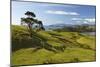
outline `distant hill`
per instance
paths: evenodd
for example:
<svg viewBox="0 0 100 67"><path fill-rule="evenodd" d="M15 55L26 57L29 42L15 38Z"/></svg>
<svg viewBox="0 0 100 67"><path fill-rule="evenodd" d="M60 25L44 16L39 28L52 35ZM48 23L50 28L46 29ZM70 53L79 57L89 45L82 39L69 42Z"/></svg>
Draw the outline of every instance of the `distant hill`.
<svg viewBox="0 0 100 67"><path fill-rule="evenodd" d="M76 27L80 26L81 27L85 26L95 28L95 25L93 24L78 24L80 25L76 24L78 25L72 24L54 24L52 25L47 25L49 26L44 25L45 29L47 30L60 29L64 27L76 28Z"/></svg>

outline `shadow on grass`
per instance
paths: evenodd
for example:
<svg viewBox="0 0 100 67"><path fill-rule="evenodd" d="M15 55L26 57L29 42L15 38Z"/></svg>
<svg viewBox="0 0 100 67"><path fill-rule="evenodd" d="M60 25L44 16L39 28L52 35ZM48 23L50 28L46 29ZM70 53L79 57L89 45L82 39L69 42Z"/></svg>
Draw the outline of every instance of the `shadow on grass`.
<svg viewBox="0 0 100 67"><path fill-rule="evenodd" d="M12 51L16 51L20 49L27 48L34 48L41 47L42 46L39 40L34 38L35 39L30 39L26 38L28 39L24 38L22 39L12 39Z"/></svg>
<svg viewBox="0 0 100 67"><path fill-rule="evenodd" d="M35 48L33 51L33 52L38 51L38 50L43 48L47 50L52 51L56 53L57 52L57 48L54 47L46 42L47 41L42 40L42 44L40 40L33 38L35 39L23 39L21 40L17 39L12 41L12 52L16 51L20 49L27 48Z"/></svg>

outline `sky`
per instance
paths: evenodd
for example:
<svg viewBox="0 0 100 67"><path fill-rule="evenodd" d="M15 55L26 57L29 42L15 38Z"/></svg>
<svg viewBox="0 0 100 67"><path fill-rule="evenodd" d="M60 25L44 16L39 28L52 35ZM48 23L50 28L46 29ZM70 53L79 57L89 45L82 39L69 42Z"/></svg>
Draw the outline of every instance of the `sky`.
<svg viewBox="0 0 100 67"><path fill-rule="evenodd" d="M25 12L30 11L35 13L36 15L36 19L41 20L43 23L43 25L47 25L60 24L95 24L95 13L96 9L95 11L95 6L85 5L81 5L65 4L61 4L47 3L31 2L14 1L13 1L12 2L12 7L11 5L12 11L12 15L11 13L12 17L12 24L15 25L20 25L21 21L20 18L25 17L26 17L24 14Z"/></svg>

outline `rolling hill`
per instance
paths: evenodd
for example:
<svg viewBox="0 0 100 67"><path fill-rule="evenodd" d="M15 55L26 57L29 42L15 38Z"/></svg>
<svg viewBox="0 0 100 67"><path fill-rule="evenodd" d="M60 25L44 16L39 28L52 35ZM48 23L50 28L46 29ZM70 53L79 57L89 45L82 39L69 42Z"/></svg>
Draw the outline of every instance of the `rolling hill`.
<svg viewBox="0 0 100 67"><path fill-rule="evenodd" d="M23 65L28 65L33 64L31 65L44 64L48 64L61 63L78 62L91 61L95 61L95 36L83 35L78 32L65 32L49 31L45 31L33 32L33 38L30 38L29 36L29 32L28 34L27 28L26 28L22 26L17 26L13 25L12 28L12 47L11 62L12 66Z"/></svg>

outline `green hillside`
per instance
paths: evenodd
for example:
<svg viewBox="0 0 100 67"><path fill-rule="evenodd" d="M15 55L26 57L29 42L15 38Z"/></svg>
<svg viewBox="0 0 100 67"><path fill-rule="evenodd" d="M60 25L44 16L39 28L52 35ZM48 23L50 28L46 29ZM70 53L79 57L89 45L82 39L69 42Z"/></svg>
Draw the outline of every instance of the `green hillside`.
<svg viewBox="0 0 100 67"><path fill-rule="evenodd" d="M37 32L33 31L33 38L29 37L29 32L28 32L26 27L20 26L14 26L13 24L12 29L12 47L11 64L14 65L20 65L37 64L45 64L62 63L76 62L91 61L95 61L95 36L83 35L77 32L65 32L49 31L39 31Z"/></svg>

